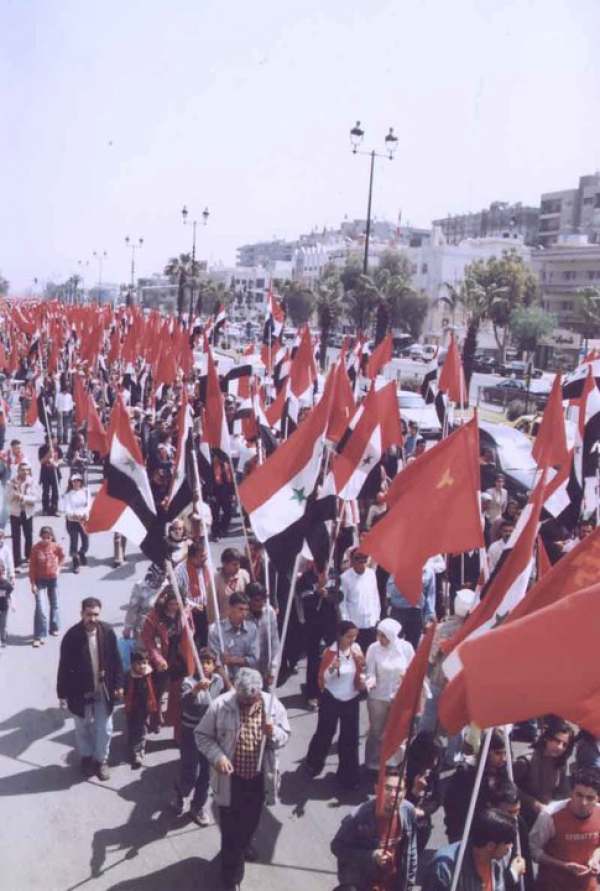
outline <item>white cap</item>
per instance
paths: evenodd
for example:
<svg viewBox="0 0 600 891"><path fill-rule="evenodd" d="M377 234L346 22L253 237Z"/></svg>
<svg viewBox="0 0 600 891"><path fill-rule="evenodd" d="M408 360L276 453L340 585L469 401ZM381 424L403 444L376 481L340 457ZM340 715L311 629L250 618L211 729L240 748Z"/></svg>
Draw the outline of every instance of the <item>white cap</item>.
<svg viewBox="0 0 600 891"><path fill-rule="evenodd" d="M454 611L455 615L464 618L472 611L476 604L477 600L477 595L472 589L464 588L457 591L454 602Z"/></svg>

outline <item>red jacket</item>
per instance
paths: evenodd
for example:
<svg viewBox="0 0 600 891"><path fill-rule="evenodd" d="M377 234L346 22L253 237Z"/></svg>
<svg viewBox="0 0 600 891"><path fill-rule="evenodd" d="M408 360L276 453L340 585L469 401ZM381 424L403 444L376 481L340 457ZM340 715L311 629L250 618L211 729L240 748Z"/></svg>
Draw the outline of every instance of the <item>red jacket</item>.
<svg viewBox="0 0 600 891"><path fill-rule="evenodd" d="M37 542L32 548L30 555L29 577L32 583L39 579L53 579L58 577L61 568L65 561L65 555L63 549L55 542L51 542L47 545L43 542Z"/></svg>

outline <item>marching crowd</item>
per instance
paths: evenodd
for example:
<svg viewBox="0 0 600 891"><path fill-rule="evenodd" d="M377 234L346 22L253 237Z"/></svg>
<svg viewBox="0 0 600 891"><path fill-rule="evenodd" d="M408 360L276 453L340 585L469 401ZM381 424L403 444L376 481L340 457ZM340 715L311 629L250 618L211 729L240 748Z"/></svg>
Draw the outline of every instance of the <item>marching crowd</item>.
<svg viewBox="0 0 600 891"><path fill-rule="evenodd" d="M290 739L290 723L275 690L306 658L302 688L306 709L315 713L315 729L304 759L307 785L322 772L337 733L337 781L340 793L375 784L381 769L382 745L392 705L426 630L438 619L428 660L427 679L410 741L385 762L380 792L344 819L330 846L338 868L338 888L410 891L419 881L424 891L458 888L462 891L593 891L600 875L600 740L554 715L535 716L527 723L482 734L472 726L450 738L440 725L436 706L445 683L443 647L477 605L481 573L494 571L523 508L507 491L490 452L481 455L481 504L488 553L431 558L423 568L421 600L414 605L386 571L361 551L361 538L385 513L384 492L406 461L418 461L426 445L413 425L402 450L391 448L370 473L358 499L346 501L332 558L324 568L307 553L301 560L297 577L277 571L249 527L237 497L237 485L251 476L260 450L245 428L235 396L225 396L225 413L232 445L231 462L213 448L201 487L178 517L168 517L169 496L175 472L178 421L184 388L193 414L196 441L202 428L202 387L194 374L151 392L139 368L124 377L111 367L102 377L78 372L104 426L120 392L126 401L132 429L144 460L173 573L158 559L133 586L120 638L102 618L102 598L88 595L81 602L81 620L62 635L56 694L73 716L82 774L107 781L114 706L124 706L131 769L142 770L148 737L170 725L180 750L175 784L164 793L176 815L187 809L199 828L209 825L209 786L220 817L222 886L231 889L242 885L245 863L258 857L253 841L263 808L276 802L280 771L279 752ZM40 648L48 635L60 635L60 574L85 572L89 547L90 469L102 467L102 456L89 446L86 421L76 415L73 374L44 376L24 359L17 388L5 377L0 419L0 643L10 645L10 607L19 578L26 576L33 596L32 647ZM18 437L7 440L8 427L18 428L39 396L47 412L44 444L38 449L39 481ZM558 560L594 529L588 520L567 531L548 524L546 539L551 560ZM228 536L233 522L243 524L245 548L224 547L219 568L213 568L210 544ZM443 809L448 846L426 853L436 810ZM67 555L55 540L55 526L64 520L69 543ZM115 532L114 564L123 563L126 539ZM511 738L531 743L530 753L513 758ZM33 542L33 516L39 511L50 519ZM359 716L364 709L369 723L363 752L360 743ZM472 817L466 845L459 844ZM10 517L10 547L4 530ZM483 759L481 784L475 781Z"/></svg>

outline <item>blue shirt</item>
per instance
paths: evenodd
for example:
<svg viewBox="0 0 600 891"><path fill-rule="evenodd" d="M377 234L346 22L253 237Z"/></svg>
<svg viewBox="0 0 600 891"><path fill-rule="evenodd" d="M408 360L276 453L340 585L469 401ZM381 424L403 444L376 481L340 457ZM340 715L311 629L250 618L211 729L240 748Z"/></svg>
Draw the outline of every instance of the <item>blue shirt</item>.
<svg viewBox="0 0 600 891"><path fill-rule="evenodd" d="M386 597L392 607L398 609L421 608L423 611L423 621L427 622L435 618L435 577L431 568L426 564L422 571L423 588L421 597L416 604L411 603L399 590L396 585L393 575L389 576L386 586Z"/></svg>

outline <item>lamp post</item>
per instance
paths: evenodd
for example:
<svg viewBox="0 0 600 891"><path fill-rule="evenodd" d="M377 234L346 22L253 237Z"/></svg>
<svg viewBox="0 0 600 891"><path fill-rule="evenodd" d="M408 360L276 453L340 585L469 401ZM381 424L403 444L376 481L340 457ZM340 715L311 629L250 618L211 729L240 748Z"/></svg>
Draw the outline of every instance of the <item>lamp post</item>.
<svg viewBox="0 0 600 891"><path fill-rule="evenodd" d="M143 237L141 237L136 241L127 236L125 236L125 245L131 250L131 272L130 295L130 304L134 304L135 286L135 252L143 247L144 241Z"/></svg>
<svg viewBox="0 0 600 891"><path fill-rule="evenodd" d="M398 143L398 139L394 134L393 128L390 128L388 133L384 140L385 148L385 154L379 153L374 150L368 151L359 150L364 138L364 131L361 127L360 121L357 121L355 125L350 132L350 137L353 154L360 154L370 156L370 171L365 242L365 247L363 265L363 273L366 275L368 271L368 256L371 226L371 215L372 197L375 157L393 160Z"/></svg>
<svg viewBox="0 0 600 891"><path fill-rule="evenodd" d="M101 291L102 273L102 269L104 261L108 256L107 251L106 250L102 251L93 251L93 255L98 261L98 265L99 269L98 274L98 303L102 302L101 301Z"/></svg>
<svg viewBox="0 0 600 891"><path fill-rule="evenodd" d="M78 266L80 270L81 288L81 292L82 298L81 300L82 304L85 303L85 271L89 264L89 260L78 260Z"/></svg>
<svg viewBox="0 0 600 891"><path fill-rule="evenodd" d="M191 277L190 298L189 325L191 329L194 310L194 293L195 271L196 243L196 228L199 220L193 219L192 222L193 231L192 250ZM188 224L188 210L185 204L181 211L184 225ZM206 227L210 213L207 207L202 213L203 225Z"/></svg>

